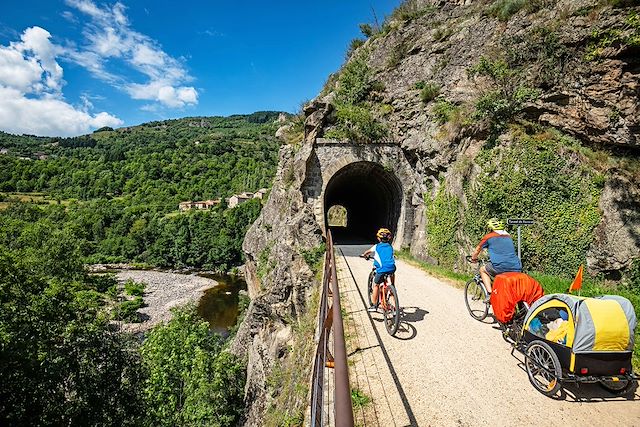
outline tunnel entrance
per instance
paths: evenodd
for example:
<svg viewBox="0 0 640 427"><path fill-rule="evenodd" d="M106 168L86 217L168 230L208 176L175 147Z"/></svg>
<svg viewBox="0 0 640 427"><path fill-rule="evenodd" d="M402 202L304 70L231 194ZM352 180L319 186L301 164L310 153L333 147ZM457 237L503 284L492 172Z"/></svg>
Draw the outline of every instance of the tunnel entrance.
<svg viewBox="0 0 640 427"><path fill-rule="evenodd" d="M336 243L356 243L375 242L375 232L381 227L389 228L395 235L401 212L402 194L402 186L395 174L376 163L363 161L350 164L336 172L331 178L326 186L324 200L324 208L325 228L331 228ZM333 226L329 222L329 210L336 205L342 206L346 211L346 226Z"/></svg>

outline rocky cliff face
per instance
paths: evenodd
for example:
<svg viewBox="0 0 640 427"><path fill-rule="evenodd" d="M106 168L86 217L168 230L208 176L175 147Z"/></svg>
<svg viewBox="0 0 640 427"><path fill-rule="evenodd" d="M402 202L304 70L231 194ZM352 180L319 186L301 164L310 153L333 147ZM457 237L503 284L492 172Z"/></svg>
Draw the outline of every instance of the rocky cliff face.
<svg viewBox="0 0 640 427"><path fill-rule="evenodd" d="M307 302L314 280L303 254L321 244L322 225L302 190L312 160L316 137L331 137L356 143L397 142L413 170L416 187L415 233L408 245L414 255L457 269L463 268L462 258L480 236L484 217L535 217L536 225L526 230L523 256L530 268L569 276L585 260L588 270L619 281L640 257L640 86L640 7L611 7L630 4L634 1L462 1L406 1L382 27L373 29L368 40L356 44L349 63L329 82L322 94L305 108L305 140L295 148L292 144L282 148L278 175L266 206L247 235L244 245L252 303L235 343L235 352L249 355L247 425L257 425L270 399L265 380L290 339L290 324L307 310Z"/></svg>
<svg viewBox="0 0 640 427"><path fill-rule="evenodd" d="M322 232L309 207L304 203L300 188L305 176L305 164L311 152L311 145L307 144L297 151L291 146L284 146L281 150L278 172L268 200L259 217L247 233L243 248L247 257L245 269L251 303L233 344L232 351L248 358L246 400L248 409L245 425L263 425L265 411L270 403L271 393L267 386L267 380L277 361L288 354L287 347L292 345L291 327L308 309L307 305L314 285L318 285L314 275L303 255L304 251L316 249L322 244Z"/></svg>

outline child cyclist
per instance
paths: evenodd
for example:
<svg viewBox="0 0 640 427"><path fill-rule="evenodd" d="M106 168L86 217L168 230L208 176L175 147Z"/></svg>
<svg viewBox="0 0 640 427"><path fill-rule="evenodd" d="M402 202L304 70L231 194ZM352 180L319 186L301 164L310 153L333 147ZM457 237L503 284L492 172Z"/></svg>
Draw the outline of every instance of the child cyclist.
<svg viewBox="0 0 640 427"><path fill-rule="evenodd" d="M373 254L374 261L374 265L376 272L373 282L374 282L372 298L372 301L378 301L379 284L383 282L383 275L389 275L391 279L391 283L394 284L396 267L394 257L393 248L390 243L393 234L386 228L380 228L376 234L379 243L376 244L362 254L361 256L366 258ZM373 312L377 310L377 305L371 304L367 311Z"/></svg>

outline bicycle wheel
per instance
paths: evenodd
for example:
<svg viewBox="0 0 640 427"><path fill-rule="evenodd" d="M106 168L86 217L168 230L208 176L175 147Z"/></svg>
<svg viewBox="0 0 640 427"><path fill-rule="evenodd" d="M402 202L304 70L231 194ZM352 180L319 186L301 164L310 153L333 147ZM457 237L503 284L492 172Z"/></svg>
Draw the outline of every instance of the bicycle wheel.
<svg viewBox="0 0 640 427"><path fill-rule="evenodd" d="M377 301L373 301L373 294L372 296L373 288L373 281L375 274L373 270L369 273L367 284L369 305L374 305L378 302Z"/></svg>
<svg viewBox="0 0 640 427"><path fill-rule="evenodd" d="M475 319L481 321L487 317L489 309L489 303L484 302L487 296L487 292L483 284L479 283L473 277L465 284L465 302L470 315Z"/></svg>
<svg viewBox="0 0 640 427"><path fill-rule="evenodd" d="M393 336L396 333L399 326L400 313L397 292L393 285L388 285L385 291L385 303L383 308L384 314L384 322L388 333Z"/></svg>
<svg viewBox="0 0 640 427"><path fill-rule="evenodd" d="M624 395L630 391L632 384L632 382L626 379L618 379L616 382L612 379L600 379L599 382L600 387L617 396Z"/></svg>
<svg viewBox="0 0 640 427"><path fill-rule="evenodd" d="M525 352L525 363L526 369L530 382L538 391L547 396L551 397L557 393L561 386L560 380L562 373L560 363L558 357L548 344L539 340L535 340L528 345Z"/></svg>

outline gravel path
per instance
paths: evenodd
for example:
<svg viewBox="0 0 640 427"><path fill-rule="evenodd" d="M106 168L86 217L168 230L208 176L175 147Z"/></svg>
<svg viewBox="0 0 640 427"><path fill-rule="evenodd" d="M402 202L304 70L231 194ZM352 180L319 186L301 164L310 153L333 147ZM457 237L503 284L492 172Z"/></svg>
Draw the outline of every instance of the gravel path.
<svg viewBox="0 0 640 427"><path fill-rule="evenodd" d="M171 317L170 308L192 302L198 302L204 292L218 284L215 280L198 276L194 274L182 274L144 270L121 270L116 273L117 280L122 283L130 279L136 282L145 282L146 286L143 299L146 306L138 310L144 320L142 323L126 323L121 325L124 331L135 333L143 332L162 322L169 321Z"/></svg>
<svg viewBox="0 0 640 427"><path fill-rule="evenodd" d="M403 426L407 425L432 426L582 426L587 425L640 426L640 396L637 389L632 399L616 397L604 391L596 385L585 385L578 389L570 387L560 399L548 398L537 392L529 382L522 363L524 358L517 351L511 356L511 346L502 339L500 331L492 324L475 321L467 312L462 291L449 285L402 261L398 261L397 283L400 305L403 310L400 328L395 338L388 335L382 323L382 313L366 313L364 301L366 297L366 280L372 264L356 256L369 246L340 246L336 254L344 253L345 257L337 260L346 316L347 343L350 362L350 379L352 386L373 398L373 403L356 411L356 423L366 426Z"/></svg>

